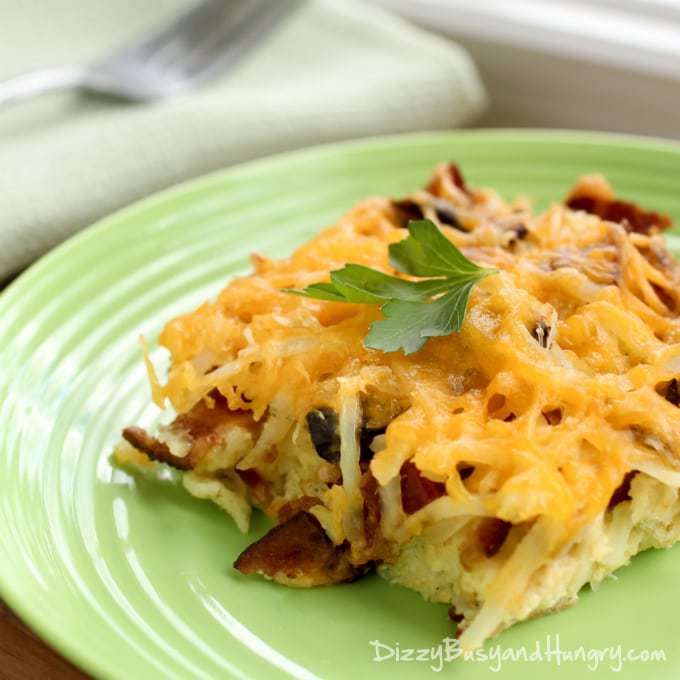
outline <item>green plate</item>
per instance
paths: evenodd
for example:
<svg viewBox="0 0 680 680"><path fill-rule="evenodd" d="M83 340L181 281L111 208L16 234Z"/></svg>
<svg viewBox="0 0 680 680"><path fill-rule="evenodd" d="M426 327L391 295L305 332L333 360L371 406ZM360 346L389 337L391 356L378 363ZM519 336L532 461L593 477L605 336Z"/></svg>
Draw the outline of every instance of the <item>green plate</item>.
<svg viewBox="0 0 680 680"><path fill-rule="evenodd" d="M613 181L619 193L680 218L680 146L662 141L562 132L479 131L392 137L302 151L244 165L194 181L135 204L73 238L33 266L0 296L0 585L3 597L43 638L94 676L117 678L405 678L426 676L439 661L376 659L372 640L381 641L380 659L397 649L435 648L452 630L444 606L425 603L417 594L370 577L355 584L299 592L240 574L230 568L234 558L267 524L258 518L250 536L240 535L228 518L209 502L188 498L171 474L160 470L155 477L134 476L110 466L109 455L123 424L152 424L158 413L151 406L136 336L155 338L165 319L214 295L230 276L246 271L251 250L282 257L361 198L373 194L397 195L423 185L436 162L455 158L471 182L497 187L505 196L528 192L542 205L562 196L579 174L601 170ZM677 637L680 578L680 549L645 552L595 592L583 592L577 607L516 626L486 646L492 660L445 661L443 672L460 680L486 677L501 663L500 678L583 678L597 651L612 648L596 675L644 679L680 677L680 648ZM621 673L608 670L618 664L616 648L639 655L662 649L666 661L624 661ZM535 654L538 644L544 658L522 661L521 656ZM557 647L576 656L572 661L553 653Z"/></svg>

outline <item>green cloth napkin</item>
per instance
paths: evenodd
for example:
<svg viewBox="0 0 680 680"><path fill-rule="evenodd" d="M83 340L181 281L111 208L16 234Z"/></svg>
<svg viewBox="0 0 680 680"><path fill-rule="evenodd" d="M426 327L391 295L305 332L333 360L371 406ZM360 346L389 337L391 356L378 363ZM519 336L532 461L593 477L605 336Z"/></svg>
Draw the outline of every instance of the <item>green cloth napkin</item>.
<svg viewBox="0 0 680 680"><path fill-rule="evenodd" d="M377 8L351 0L308 0L223 76L184 97L153 104L134 105L70 93L50 95L0 111L0 279L20 269L77 230L125 204L169 185L234 163L285 150L335 140L404 131L449 128L469 122L485 105L485 96L476 71L466 53L453 44L426 33ZM2 7L0 51L0 79L32 68L84 62L148 31L187 5L186 0L115 0L22 0Z"/></svg>

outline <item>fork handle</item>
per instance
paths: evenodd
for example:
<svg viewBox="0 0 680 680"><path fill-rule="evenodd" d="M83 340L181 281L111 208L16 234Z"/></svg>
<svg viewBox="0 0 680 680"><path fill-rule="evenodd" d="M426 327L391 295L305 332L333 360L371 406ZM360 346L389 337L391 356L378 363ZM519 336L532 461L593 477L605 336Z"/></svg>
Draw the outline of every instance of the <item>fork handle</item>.
<svg viewBox="0 0 680 680"><path fill-rule="evenodd" d="M61 67L33 71L15 76L8 80L0 82L0 106L15 103L41 94L80 87L86 83L88 73L86 69L78 67Z"/></svg>

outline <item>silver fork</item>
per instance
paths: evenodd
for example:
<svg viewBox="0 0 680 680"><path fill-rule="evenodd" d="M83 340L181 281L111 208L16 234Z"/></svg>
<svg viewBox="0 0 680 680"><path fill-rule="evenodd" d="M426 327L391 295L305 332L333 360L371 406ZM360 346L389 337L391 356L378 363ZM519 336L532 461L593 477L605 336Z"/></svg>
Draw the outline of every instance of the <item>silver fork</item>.
<svg viewBox="0 0 680 680"><path fill-rule="evenodd" d="M124 47L89 65L52 68L22 74L0 83L0 105L15 102L48 92L74 88L113 96L133 101L145 101L167 97L180 93L205 81L233 63L243 54L262 40L268 32L288 13L300 4L300 0L202 0L159 32L142 42Z"/></svg>

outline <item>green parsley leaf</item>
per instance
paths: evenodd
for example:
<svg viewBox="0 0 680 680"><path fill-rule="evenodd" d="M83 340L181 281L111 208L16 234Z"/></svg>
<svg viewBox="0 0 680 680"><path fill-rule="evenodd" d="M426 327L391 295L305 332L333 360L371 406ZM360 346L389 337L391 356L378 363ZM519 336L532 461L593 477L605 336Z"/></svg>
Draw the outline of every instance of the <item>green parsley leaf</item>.
<svg viewBox="0 0 680 680"><path fill-rule="evenodd" d="M373 322L364 343L366 347L389 352L402 348L406 355L420 350L429 337L449 335L460 330L465 315L470 292L475 282L468 282L462 286L453 289L433 302L428 304L399 300L392 300L381 309L387 318Z"/></svg>
<svg viewBox="0 0 680 680"><path fill-rule="evenodd" d="M376 298L378 304L393 299L425 301L434 295L447 290L449 286L444 279L414 282L385 274L381 272L361 265L348 264L342 269L331 273L331 280L340 291L353 301L357 301L357 291L363 291Z"/></svg>
<svg viewBox="0 0 680 680"><path fill-rule="evenodd" d="M402 349L406 355L418 351L430 337L443 336L459 331L463 322L472 288L481 279L498 271L494 269L481 268L466 258L441 232L430 220L420 220L409 223L409 237L389 246L390 261L397 270L415 277L429 277L419 281L406 280L357 264L348 264L341 269L331 272L331 282L313 284L303 289L283 289L290 293L328 301L380 305L386 318L373 323L365 340L366 347L388 352Z"/></svg>
<svg viewBox="0 0 680 680"><path fill-rule="evenodd" d="M286 292L325 300L369 304L381 304L394 299L426 301L434 295L448 290L451 284L445 279L433 279L415 282L388 275L376 270L358 264L348 264L342 269L331 272L331 282L312 284L303 290L295 289L284 289Z"/></svg>
<svg viewBox="0 0 680 680"><path fill-rule="evenodd" d="M424 277L474 278L482 269L465 257L455 245L444 236L434 223L429 220L410 221L408 228L409 238L389 246L390 261L396 269L413 276Z"/></svg>
<svg viewBox="0 0 680 680"><path fill-rule="evenodd" d="M322 283L309 284L305 289L283 289L283 291L295 295L329 301L344 302L349 302L342 293L339 292L332 283Z"/></svg>

